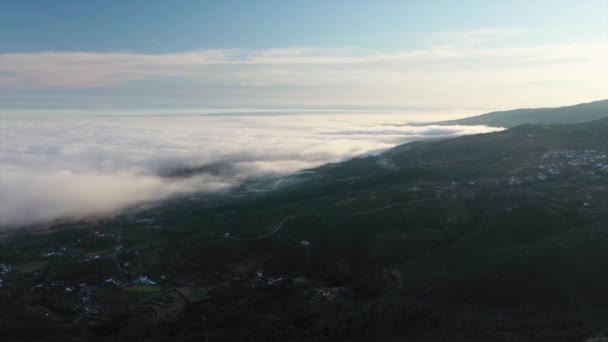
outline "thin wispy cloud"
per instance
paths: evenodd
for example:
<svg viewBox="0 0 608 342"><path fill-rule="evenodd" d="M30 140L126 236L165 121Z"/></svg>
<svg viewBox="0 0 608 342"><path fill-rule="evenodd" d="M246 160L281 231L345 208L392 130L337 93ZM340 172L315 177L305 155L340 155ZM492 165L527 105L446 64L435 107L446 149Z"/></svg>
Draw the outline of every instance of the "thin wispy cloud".
<svg viewBox="0 0 608 342"><path fill-rule="evenodd" d="M491 45L495 46L497 41L502 42L515 38L519 38L529 32L523 28L511 27L503 27L501 28L485 28L467 31L436 32L419 35L422 40L431 46L466 46L470 47L473 46L478 47L482 45L486 46Z"/></svg>
<svg viewBox="0 0 608 342"><path fill-rule="evenodd" d="M535 106L545 103L548 98L559 98L566 104L603 98L608 90L603 75L608 74L608 43L602 40L576 43L538 46L485 47L483 42L497 37L525 34L520 29L487 29L467 32L430 33L429 38L447 43L423 49L390 53L352 47L330 48L301 47L276 49L241 49L201 50L175 53L155 54L120 52L109 53L57 52L0 54L0 87L5 93L34 91L62 93L72 90L101 92L105 95L143 96L151 98L161 95L171 101L193 102L202 105L247 105L253 98L268 106L287 105L337 105L430 106L429 99L441 99L441 105L460 110L473 103L489 109L509 108L514 106ZM10 102L10 97L0 97L0 105Z"/></svg>

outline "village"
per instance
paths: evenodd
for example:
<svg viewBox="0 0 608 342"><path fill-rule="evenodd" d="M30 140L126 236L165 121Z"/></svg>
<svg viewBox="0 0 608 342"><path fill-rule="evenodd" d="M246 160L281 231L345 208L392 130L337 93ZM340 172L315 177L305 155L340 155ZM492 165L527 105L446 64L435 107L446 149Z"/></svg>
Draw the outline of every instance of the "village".
<svg viewBox="0 0 608 342"><path fill-rule="evenodd" d="M604 152L592 149L578 150L570 150L566 149L547 152L540 157L539 162L535 167L536 171L532 172L532 168L522 172L528 174L524 176L512 175L508 177L507 181L510 186L516 186L536 181L545 181L553 177L564 175L594 176L600 174L608 174L608 155Z"/></svg>
<svg viewBox="0 0 608 342"><path fill-rule="evenodd" d="M131 293L135 295L154 296L150 300L176 288L184 288L183 281L172 279L161 272L151 275L141 274L142 267L132 267L139 264L138 260L146 257L145 248L126 248L124 235L116 232L93 231L86 237L80 237L72 243L44 250L38 256L38 260L15 266L4 262L0 263L0 291L5 289L11 293L18 292L17 284L32 284L24 294L27 297L36 298L41 295L50 294L64 298L66 303L70 303L70 309L73 313L72 324L86 321L93 324L106 315L102 297L114 293ZM201 288L205 293L204 297L208 299L207 291L213 289L221 289L226 281L239 284L244 289L265 291L280 290L290 287L305 289L305 295L311 304L326 302L330 303L341 298L347 298L351 292L343 288L325 287L319 282L314 282L302 276L291 276L284 274L268 274L261 268L256 271L230 275L226 274L220 277L223 281L216 280L208 284L189 284L186 288ZM115 267L93 266L93 273L76 279L66 280L52 275L48 268L51 263L72 263L76 261L78 264L111 265ZM34 308L40 315L49 319L58 319L57 315L62 315L42 304L37 304ZM110 246L90 252L81 247L90 244L94 245L99 242ZM137 219L136 223L151 224L153 219ZM306 247L311 243L303 240L299 243Z"/></svg>

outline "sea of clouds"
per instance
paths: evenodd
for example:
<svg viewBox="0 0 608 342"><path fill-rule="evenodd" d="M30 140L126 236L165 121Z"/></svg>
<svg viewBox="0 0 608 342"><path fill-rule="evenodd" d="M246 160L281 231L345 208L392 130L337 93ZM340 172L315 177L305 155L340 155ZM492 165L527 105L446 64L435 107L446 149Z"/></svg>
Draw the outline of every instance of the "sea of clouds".
<svg viewBox="0 0 608 342"><path fill-rule="evenodd" d="M89 216L112 215L131 206L193 193L213 193L229 189L251 177L271 175L276 176L369 153L377 153L401 143L428 138L448 137L497 130L486 126L465 126L403 125L407 120L396 114L317 114L302 115L208 115L152 116L96 116L8 119L0 121L0 227L7 228L48 223L60 219L81 219ZM189 173L183 177L172 177L177 171L200 168L201 172Z"/></svg>

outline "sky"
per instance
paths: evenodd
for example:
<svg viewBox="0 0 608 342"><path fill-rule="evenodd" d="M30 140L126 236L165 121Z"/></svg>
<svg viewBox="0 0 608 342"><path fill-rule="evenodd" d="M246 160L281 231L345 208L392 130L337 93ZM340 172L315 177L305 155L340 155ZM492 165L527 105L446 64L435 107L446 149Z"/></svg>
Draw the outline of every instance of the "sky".
<svg viewBox="0 0 608 342"><path fill-rule="evenodd" d="M138 1L20 1L0 0L0 113L53 112L65 110L92 111L166 111L243 108L362 109L402 111L410 113L482 113L486 111L527 107L560 106L608 98L608 1L314 1Z"/></svg>

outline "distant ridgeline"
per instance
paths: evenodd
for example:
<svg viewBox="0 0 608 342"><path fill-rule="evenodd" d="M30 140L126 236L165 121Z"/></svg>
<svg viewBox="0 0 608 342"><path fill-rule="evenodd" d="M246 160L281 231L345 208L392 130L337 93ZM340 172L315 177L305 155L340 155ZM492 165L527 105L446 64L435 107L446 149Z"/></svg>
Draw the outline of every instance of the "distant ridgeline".
<svg viewBox="0 0 608 342"><path fill-rule="evenodd" d="M608 100L602 100L593 102L564 107L552 108L521 109L493 112L477 116L462 119L438 122L439 125L483 125L509 128L525 124L568 124L585 122L604 118L608 116Z"/></svg>

